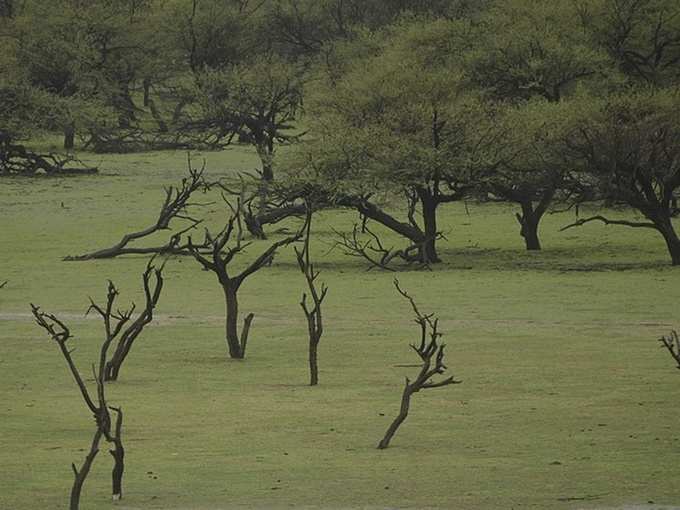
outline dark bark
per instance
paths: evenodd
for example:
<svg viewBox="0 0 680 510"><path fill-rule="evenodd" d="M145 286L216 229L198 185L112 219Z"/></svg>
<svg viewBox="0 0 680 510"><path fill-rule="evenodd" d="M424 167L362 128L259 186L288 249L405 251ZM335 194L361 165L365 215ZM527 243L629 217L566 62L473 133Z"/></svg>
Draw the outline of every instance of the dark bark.
<svg viewBox="0 0 680 510"><path fill-rule="evenodd" d="M79 469L72 463L72 469L74 473L74 481L71 489L69 509L72 510L78 510L83 486L93 463L99 451L99 444L103 434L102 430L98 428L95 433L92 441L90 449L80 469Z"/></svg>
<svg viewBox="0 0 680 510"><path fill-rule="evenodd" d="M532 202L530 201L521 203L522 212L521 214L517 213L516 217L520 225L520 234L525 240L526 249L531 251L536 250L541 250L540 241L538 235L538 227L541 216L534 210Z"/></svg>
<svg viewBox="0 0 680 510"><path fill-rule="evenodd" d="M294 248L298 265L305 278L311 299L310 307L307 302L307 293L303 292L302 299L300 303L306 318L308 325L309 351L308 357L310 373L310 386L318 385L318 348L323 332L323 319L321 306L327 294L328 288L322 283L319 291L315 282L319 275L310 259L310 245L312 214L311 204L307 203L305 239L302 251Z"/></svg>
<svg viewBox="0 0 680 510"><path fill-rule="evenodd" d="M378 449L384 449L388 447L391 440L399 427L405 420L407 418L410 407L410 400L413 392L411 388L409 379L407 377L402 396L400 410L398 414L388 428L384 436L379 443Z"/></svg>
<svg viewBox="0 0 680 510"><path fill-rule="evenodd" d="M193 229L203 221L192 218L187 213L187 207L191 206L190 200L193 193L204 187L203 170L195 170L190 167L188 177L184 178L179 186L175 187L171 186L165 189L165 198L155 223L142 230L126 234L113 246L85 254L65 257L65 261L76 261L111 258L127 254L165 254L186 255L190 254L188 245L181 245L181 236ZM131 242L147 237L160 231L169 229L171 221L176 218L186 220L190 222L189 226L171 236L168 242L163 246L137 248L128 246Z"/></svg>
<svg viewBox="0 0 680 510"><path fill-rule="evenodd" d="M228 282L223 288L226 306L226 341L230 357L233 359L243 359L245 355L244 345L238 330L238 307L237 288L232 284ZM252 314L246 317L245 325L249 326L252 319ZM243 338L247 341L247 336L248 330L244 327L245 334Z"/></svg>
<svg viewBox="0 0 680 510"><path fill-rule="evenodd" d="M422 243L420 258L422 262L427 264L440 262L436 248L436 243L439 233L437 229L437 209L439 204L436 198L425 188L419 186L416 190L421 203L423 219L424 233L424 239Z"/></svg>
<svg viewBox="0 0 680 510"><path fill-rule="evenodd" d="M14 15L14 0L0 0L0 18L12 18Z"/></svg>
<svg viewBox="0 0 680 510"><path fill-rule="evenodd" d="M676 367L680 370L680 339L677 332L673 329L668 336L661 337L659 340L666 349L676 363Z"/></svg>
<svg viewBox="0 0 680 510"><path fill-rule="evenodd" d="M105 366L109 347L123 331L126 324L130 319L134 308L124 311L115 308L115 302L119 292L113 283L109 281L106 303L101 307L92 300L87 312L95 311L104 321L105 337L100 348L98 363L92 365L96 386L96 397L88 388L72 357L73 349L69 347L68 342L73 336L67 326L54 315L42 312L39 307L31 304L32 312L37 324L44 329L58 346L85 403L95 420L96 428L89 452L79 471L73 463L72 467L75 477L71 492L70 510L78 510L83 485L97 454L102 436L112 447L110 452L114 461L112 472L112 499L117 500L122 497L122 485L124 469L124 458L125 452L122 440L122 432L123 414L120 408L110 407L107 402L105 376ZM111 410L116 414L115 424L111 417Z"/></svg>
<svg viewBox="0 0 680 510"><path fill-rule="evenodd" d="M116 424L111 438L110 439L114 446L109 452L112 456L114 460L114 466L112 472L112 499L116 501L121 499L123 494L122 487L122 483L124 471L124 460L125 452L122 440L122 426L123 414L121 408L111 408L116 414Z"/></svg>
<svg viewBox="0 0 680 510"><path fill-rule="evenodd" d="M80 167L70 166L70 164L77 160L70 156L63 157L56 154L39 154L26 149L23 145L10 143L9 141L0 139L0 175L7 174L33 175L43 172L48 175L94 174L98 172L97 167Z"/></svg>
<svg viewBox="0 0 680 510"><path fill-rule="evenodd" d="M75 125L72 123L68 123L64 128L64 141L63 145L65 150L72 150L75 146Z"/></svg>
<svg viewBox="0 0 680 510"><path fill-rule="evenodd" d="M677 266L680 265L680 241L669 217L668 219L661 220L657 226L657 228L665 240L667 247L673 266Z"/></svg>
<svg viewBox="0 0 680 510"><path fill-rule="evenodd" d="M150 106L150 97L151 81L148 77L143 80L143 106L146 107Z"/></svg>
<svg viewBox="0 0 680 510"><path fill-rule="evenodd" d="M153 312L159 300L163 286L164 281L162 275L163 266L157 269L149 263L142 277L145 296L145 308L140 314L121 334L113 354L109 360L105 362L104 373L104 379L107 381L113 381L118 380L120 371L123 363L129 354L136 339L141 333L146 325L150 323L153 319ZM155 276L155 285L152 291L150 284L151 274Z"/></svg>
<svg viewBox="0 0 680 510"><path fill-rule="evenodd" d="M154 100L148 97L146 103L149 108L152 115L158 126L159 133L167 133L169 130L167 125L162 116L160 112L157 108Z"/></svg>
<svg viewBox="0 0 680 510"><path fill-rule="evenodd" d="M187 242L191 253L204 269L214 272L224 292L226 312L225 324L226 334L226 340L230 357L236 359L244 359L251 324L254 317L252 313L245 317L240 337L238 331L238 290L248 276L271 264L278 249L299 240L302 235L302 231L273 243L242 271L234 276L230 274L229 264L251 243L243 243L242 216L242 204L239 199L235 207L230 204L232 214L223 230L215 237L206 231L205 251L194 245L190 236Z"/></svg>
<svg viewBox="0 0 680 510"><path fill-rule="evenodd" d="M310 336L309 341L309 352L308 361L310 373L310 386L318 385L318 346L319 342L317 338Z"/></svg>
<svg viewBox="0 0 680 510"><path fill-rule="evenodd" d="M431 314L421 314L413 298L399 286L399 282L395 278L394 285L399 293L408 300L416 317L415 321L420 327L420 339L419 344L411 344L411 348L417 353L422 362L419 374L412 383L407 377L403 391L399 413L390 425L378 445L378 449L384 449L388 447L391 440L400 426L408 416L411 398L413 394L423 390L461 383L452 376L435 382L432 378L445 372L447 368L443 361L445 355L444 344L438 344L438 340L442 335L438 330L438 319Z"/></svg>

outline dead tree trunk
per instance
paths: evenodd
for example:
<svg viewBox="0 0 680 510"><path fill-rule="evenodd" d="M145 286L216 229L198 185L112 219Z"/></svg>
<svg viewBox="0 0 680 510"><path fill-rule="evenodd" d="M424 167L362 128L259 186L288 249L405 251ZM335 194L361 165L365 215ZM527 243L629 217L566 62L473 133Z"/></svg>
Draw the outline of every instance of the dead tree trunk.
<svg viewBox="0 0 680 510"><path fill-rule="evenodd" d="M114 461L112 472L112 500L121 500L124 468L124 449L122 439L123 412L121 408L109 407L106 392L105 369L108 350L113 342L117 339L132 316L134 306L127 311L113 310L118 292L113 283L109 281L106 304L101 307L92 300L87 312L95 311L104 321L105 337L100 349L98 363L93 365L93 373L96 385L96 395L91 392L72 358L73 349L69 348L68 341L73 337L67 326L54 315L42 312L38 306L31 304L32 312L37 324L44 329L58 346L65 361L87 407L95 419L96 429L89 451L80 469L73 464L74 479L70 497L70 510L78 510L82 489L88 474L99 450L99 444L102 438L113 447L110 452ZM111 412L116 413L115 423L112 419Z"/></svg>
<svg viewBox="0 0 680 510"><path fill-rule="evenodd" d="M74 482L71 488L69 510L78 510L83 486L93 463L99 451L99 445L102 435L100 428L97 428L95 433L88 453L80 469L77 468L75 464L71 465L74 475Z"/></svg>
<svg viewBox="0 0 680 510"><path fill-rule="evenodd" d="M303 293L300 303L308 323L309 352L310 386L318 385L318 347L323 331L323 323L321 306L326 296L328 289L322 282L320 292L316 287L315 281L319 275L310 259L310 244L312 213L312 205L308 203L305 226L305 237L302 251L294 248L298 265L305 278L313 305L310 310L307 304L307 294Z"/></svg>
<svg viewBox="0 0 680 510"><path fill-rule="evenodd" d="M421 359L422 365L419 374L413 382L407 377L402 395L400 410L397 416L390 425L378 445L378 449L386 449L399 427L408 416L412 394L423 390L461 383L452 376L436 382L431 380L434 376L443 374L447 368L443 361L444 357L444 344L438 345L438 340L442 335L438 330L438 319L431 314L423 315L417 307L412 297L399 287L399 282L395 279L394 284L398 292L409 301L416 316L415 322L420 326L421 336L419 344L412 344L411 346Z"/></svg>
<svg viewBox="0 0 680 510"><path fill-rule="evenodd" d="M150 262L147 267L142 277L145 296L145 307L138 317L121 334L113 354L109 360L105 362L104 375L105 381L113 381L118 380L120 370L132 347L134 342L146 325L150 323L153 319L153 312L159 300L164 281L162 275L163 265L157 270ZM155 284L152 290L150 282L152 273L155 278Z"/></svg>
<svg viewBox="0 0 680 510"><path fill-rule="evenodd" d="M278 249L297 241L302 237L302 230L293 235L280 240L273 243L242 271L235 275L230 274L229 265L238 254L252 243L243 243L242 203L238 199L236 206L230 206L232 214L225 227L215 238L206 230L204 243L200 246L193 245L191 237L187 240L189 251L205 270L212 271L216 275L225 295L226 320L226 339L230 357L234 359L244 359L251 324L254 317L253 313L246 315L240 335L238 329L239 310L238 305L238 291L246 278L266 266L270 265ZM206 246L207 252L202 251L201 246Z"/></svg>

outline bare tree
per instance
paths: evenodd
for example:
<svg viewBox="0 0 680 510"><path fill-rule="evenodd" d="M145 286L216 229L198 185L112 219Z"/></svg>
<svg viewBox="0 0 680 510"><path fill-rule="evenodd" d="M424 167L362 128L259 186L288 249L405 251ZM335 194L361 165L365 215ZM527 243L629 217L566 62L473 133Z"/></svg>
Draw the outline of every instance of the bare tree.
<svg viewBox="0 0 680 510"><path fill-rule="evenodd" d="M237 293L246 278L266 266L270 265L278 249L297 241L302 237L303 230L273 243L243 270L237 274L233 274L228 267L231 261L253 243L243 241L243 220L242 201L238 199L235 206L228 203L232 212L227 224L221 232L214 237L206 228L204 245L208 248L208 254L192 243L191 236L188 240L188 249L197 261L207 270L214 272L223 290L226 304L226 340L230 357L236 359L244 359L249 333L254 314L250 313L245 317L240 334L238 328L238 320L239 314Z"/></svg>
<svg viewBox="0 0 680 510"><path fill-rule="evenodd" d="M32 312L37 324L46 331L51 338L58 346L78 387L85 404L94 417L96 426L89 451L79 470L73 463L74 480L70 497L70 510L78 510L82 488L99 450L99 445L102 438L112 446L110 452L114 461L112 472L112 500L121 500L125 452L122 441L122 430L123 416L122 409L109 405L106 397L105 370L109 347L121 334L132 316L133 308L126 311L113 310L118 291L113 283L109 281L106 304L102 306L91 300L87 313L93 311L100 315L104 323L105 337L100 349L98 363L91 365L96 385L96 392L92 392L87 386L83 377L72 358L73 348L69 348L68 342L72 337L69 328L53 314L42 312L38 306L31 304Z"/></svg>
<svg viewBox="0 0 680 510"><path fill-rule="evenodd" d="M412 382L407 376L402 396L400 410L397 416L388 428L384 436L377 446L380 450L388 447L391 440L399 427L404 421L408 415L412 395L422 390L441 387L453 384L458 384L462 381L454 380L453 376L434 382L431 377L443 374L447 368L444 362L444 344L439 345L438 340L442 335L438 330L438 318L434 318L433 314L422 314L411 296L401 288L396 278L394 284L398 292L409 301L416 316L415 322L419 325L421 332L420 344L411 344L412 348L422 360L422 366L416 379Z"/></svg>
<svg viewBox="0 0 680 510"><path fill-rule="evenodd" d="M120 335L115 349L110 359L106 362L104 372L104 377L106 381L114 381L118 379L119 373L122 365L132 347L134 342L147 324L153 320L153 312L159 300L163 286L164 281L162 275L164 264L159 268L155 268L150 260L142 277L145 296L145 307L135 320L130 323ZM136 306L133 304L129 314L131 315ZM151 280L153 274L154 280L153 288L151 288Z"/></svg>
<svg viewBox="0 0 680 510"><path fill-rule="evenodd" d="M187 208L193 205L190 201L193 194L206 186L203 176L204 168L194 169L189 161L189 176L182 179L181 183L178 187L172 186L165 188L165 198L159 212L158 218L154 224L142 230L126 234L113 246L81 255L64 257L64 260L75 261L110 258L128 254L163 254L190 255L188 245L181 243L182 236L199 225L203 220L196 219L187 213ZM190 224L185 228L171 235L167 243L161 246L143 247L128 246L132 242L144 238L163 230L169 230L171 221L175 219L187 220Z"/></svg>
<svg viewBox="0 0 680 510"><path fill-rule="evenodd" d="M323 325L321 305L326 296L328 289L323 282L319 291L316 286L315 282L319 275L310 259L310 244L312 213L312 206L308 202L305 226L305 237L302 251L294 247L298 265L306 280L312 304L310 309L307 303L307 293L303 292L302 299L300 303L308 323L309 345L310 386L318 385L318 347L323 331Z"/></svg>
<svg viewBox="0 0 680 510"><path fill-rule="evenodd" d="M678 337L678 333L673 329L668 336L662 336L659 340L662 344L667 350L676 363L678 368L680 369L680 338Z"/></svg>

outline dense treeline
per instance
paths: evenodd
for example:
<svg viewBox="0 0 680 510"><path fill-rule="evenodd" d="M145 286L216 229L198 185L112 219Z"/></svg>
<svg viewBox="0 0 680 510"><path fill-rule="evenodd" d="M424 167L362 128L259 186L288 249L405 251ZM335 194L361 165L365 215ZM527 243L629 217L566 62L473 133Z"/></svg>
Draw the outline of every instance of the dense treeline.
<svg viewBox="0 0 680 510"><path fill-rule="evenodd" d="M127 0L54 0L0 0L0 173L51 171L65 167L59 156L34 154L21 142L41 132L61 132L65 150L71 151L77 143L93 151L126 151L171 148L218 148L236 142L252 145L261 159L261 181L257 186L258 206L245 218L250 232L263 237L266 225L301 211L301 201L312 196L317 207L349 207L362 217L353 234L343 238L345 247L383 266L397 260L430 264L439 261L437 215L444 204L469 198L515 202L520 231L528 250L540 250L539 227L542 216L559 202L561 208L589 200L634 209L644 221L611 220L601 215L579 220L573 226L595 220L657 230L663 236L674 265L680 265L680 241L673 225L680 174L680 5L674 0L575 0L561 3L536 0ZM370 225L376 223L404 238L405 247L386 251ZM294 149L275 157L281 144L294 145Z"/></svg>

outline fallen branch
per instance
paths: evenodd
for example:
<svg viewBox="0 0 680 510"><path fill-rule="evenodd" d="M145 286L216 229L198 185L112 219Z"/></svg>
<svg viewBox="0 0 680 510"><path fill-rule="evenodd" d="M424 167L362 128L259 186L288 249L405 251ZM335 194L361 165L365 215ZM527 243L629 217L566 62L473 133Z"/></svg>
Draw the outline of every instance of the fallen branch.
<svg viewBox="0 0 680 510"><path fill-rule="evenodd" d="M593 221L599 221L607 225L620 225L638 228L649 228L656 229L656 226L650 222L634 222L623 220L611 220L600 215L596 215L588 218L580 219L573 223L565 226L560 229L560 231L564 231L573 227L577 227Z"/></svg>
<svg viewBox="0 0 680 510"><path fill-rule="evenodd" d="M203 220L195 219L187 213L187 208L192 206L205 204L193 204L189 202L193 193L206 186L203 177L203 168L197 170L192 168L189 161L189 176L183 179L179 187L172 186L165 188L165 198L159 212L158 218L154 224L140 231L125 234L118 243L108 248L81 255L64 257L65 261L77 261L112 258L123 255L134 254L190 255L191 253L188 243L182 244L181 240L183 235L197 227ZM149 236L163 230L169 230L172 219L179 219L189 221L189 226L172 235L165 245L151 247L133 247L127 246L132 242Z"/></svg>
<svg viewBox="0 0 680 510"><path fill-rule="evenodd" d="M415 263L420 264L424 267L428 267L428 264L422 264L420 257L421 247L425 243L413 244L404 249L400 249L386 248L377 234L370 230L364 220L361 226L354 224L351 234L334 231L338 238L335 245L341 247L346 255L362 258L370 263L369 271L375 267L388 271L396 271L390 265L394 260L399 259L409 264ZM362 238L362 234L366 234L367 238Z"/></svg>

